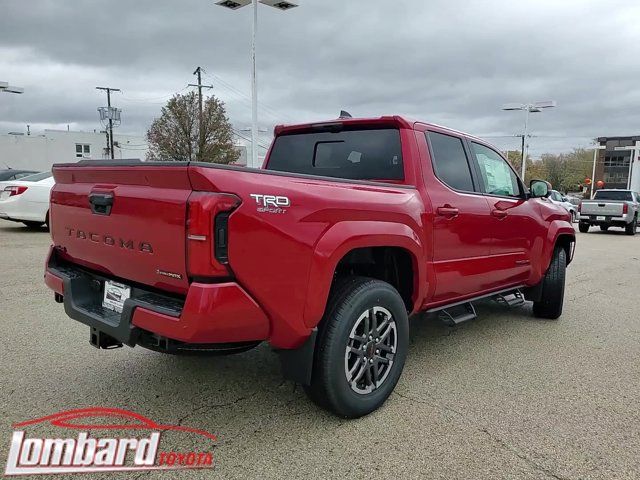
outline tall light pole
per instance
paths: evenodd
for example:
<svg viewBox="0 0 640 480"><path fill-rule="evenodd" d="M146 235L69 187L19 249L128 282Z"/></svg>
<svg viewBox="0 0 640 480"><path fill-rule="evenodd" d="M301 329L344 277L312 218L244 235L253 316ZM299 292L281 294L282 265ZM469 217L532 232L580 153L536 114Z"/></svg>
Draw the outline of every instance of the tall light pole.
<svg viewBox="0 0 640 480"><path fill-rule="evenodd" d="M501 109L507 111L520 110L525 112L524 132L522 136L522 161L521 176L523 181L525 180L526 160L528 153L528 146L527 142L529 123L529 113L539 113L543 109L556 107L557 105L556 101L544 101L539 102L524 104L513 103L504 105Z"/></svg>
<svg viewBox="0 0 640 480"><path fill-rule="evenodd" d="M252 63L251 72L252 102L252 158L249 167L259 168L258 151L258 101L257 80L256 57L256 47L258 24L258 3L260 3L273 7L283 11L289 10L298 6L298 4L291 1L269 0L223 0L215 2L216 4L232 10L237 10L252 3L253 9L252 34L251 59Z"/></svg>
<svg viewBox="0 0 640 480"><path fill-rule="evenodd" d="M606 145L596 145L594 148L594 152L593 165L591 181L591 194L590 198L593 199L595 194L596 181L595 178L596 165L599 153L599 151L604 150L606 150Z"/></svg>

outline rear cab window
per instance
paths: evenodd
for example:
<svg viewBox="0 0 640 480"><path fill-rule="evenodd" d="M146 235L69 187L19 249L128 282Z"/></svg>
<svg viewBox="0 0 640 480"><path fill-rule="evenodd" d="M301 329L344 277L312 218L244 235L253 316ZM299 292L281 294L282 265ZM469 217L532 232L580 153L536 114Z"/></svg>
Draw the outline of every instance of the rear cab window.
<svg viewBox="0 0 640 480"><path fill-rule="evenodd" d="M395 128L374 128L370 129L347 129L335 132L328 131L282 134L276 138L268 160L266 170L356 180L387 181L401 182L405 180L400 131Z"/></svg>
<svg viewBox="0 0 640 480"><path fill-rule="evenodd" d="M626 201L633 201L632 192L628 191L603 190L602 190L597 190L593 199L598 200Z"/></svg>

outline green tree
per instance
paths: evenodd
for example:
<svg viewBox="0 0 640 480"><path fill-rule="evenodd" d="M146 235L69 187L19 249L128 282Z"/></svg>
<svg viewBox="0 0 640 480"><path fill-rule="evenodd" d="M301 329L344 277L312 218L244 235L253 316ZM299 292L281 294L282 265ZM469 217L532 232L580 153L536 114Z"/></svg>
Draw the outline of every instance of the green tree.
<svg viewBox="0 0 640 480"><path fill-rule="evenodd" d="M550 154L544 154L541 161L546 171L547 175L545 179L551 183L554 189L562 191L577 191L584 182L585 178L590 177L592 166L593 150L587 150L583 148L577 148L569 153L556 155Z"/></svg>
<svg viewBox="0 0 640 480"><path fill-rule="evenodd" d="M199 119L200 115L198 97L194 92L183 95L177 94L162 109L160 117L154 120L147 133L147 139L149 143L149 152L146 159L153 161L188 161L195 160L205 162L228 164L238 159L239 153L233 142L233 131L225 110L224 103L212 95L203 102L202 125L202 133L199 128Z"/></svg>

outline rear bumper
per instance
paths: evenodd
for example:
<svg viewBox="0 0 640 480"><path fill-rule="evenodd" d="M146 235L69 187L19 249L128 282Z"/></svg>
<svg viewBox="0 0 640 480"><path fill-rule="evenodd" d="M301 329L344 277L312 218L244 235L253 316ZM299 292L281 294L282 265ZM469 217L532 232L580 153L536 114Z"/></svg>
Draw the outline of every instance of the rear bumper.
<svg viewBox="0 0 640 480"><path fill-rule="evenodd" d="M108 335L122 344L133 346L152 336L184 343L205 345L249 342L266 340L269 335L269 320L263 311L241 286L233 282L214 284L192 283L186 296L181 299L131 284L131 297L125 301L122 313L117 313L102 306L104 283L107 277L58 261L53 248L45 270L45 284L63 298L65 311L69 317L91 327L92 333Z"/></svg>
<svg viewBox="0 0 640 480"><path fill-rule="evenodd" d="M621 216L599 215L581 214L579 221L582 223L586 223L590 225L611 225L624 226L629 223L633 222L634 215L632 213Z"/></svg>

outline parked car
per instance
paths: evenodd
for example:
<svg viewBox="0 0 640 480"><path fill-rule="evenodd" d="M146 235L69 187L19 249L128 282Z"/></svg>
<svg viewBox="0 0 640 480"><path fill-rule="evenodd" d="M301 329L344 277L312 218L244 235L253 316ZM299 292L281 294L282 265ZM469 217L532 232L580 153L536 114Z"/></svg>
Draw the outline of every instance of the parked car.
<svg viewBox="0 0 640 480"><path fill-rule="evenodd" d="M594 200L583 200L580 205L579 209L580 215L579 230L584 233L588 232L590 227L595 225L599 226L602 231L607 231L611 226L624 228L627 235L635 235L638 224L638 214L640 207L640 195L630 190L608 189L603 189L595 192Z"/></svg>
<svg viewBox="0 0 640 480"><path fill-rule="evenodd" d="M51 172L44 172L24 177L17 181L10 181L0 182L0 219L23 223L29 227L36 228L49 223L49 197L54 180Z"/></svg>
<svg viewBox="0 0 640 480"><path fill-rule="evenodd" d="M33 171L22 170L6 169L0 169L0 182L5 181L17 180L27 176L32 175L39 172Z"/></svg>
<svg viewBox="0 0 640 480"><path fill-rule="evenodd" d="M555 190L551 190L549 198L552 203L562 206L564 209L568 211L571 216L571 222L574 223L577 218L577 206L572 203L568 198L564 196L559 192Z"/></svg>
<svg viewBox="0 0 640 480"><path fill-rule="evenodd" d="M261 170L207 163L87 161L55 166L51 205L53 245L46 264L45 281L70 317L90 327L90 343L99 348L140 345L161 352L192 354L196 351L230 353L246 350L266 340L278 352L285 377L302 384L311 400L343 417L357 417L375 411L390 395L400 377L409 348L408 317L418 312L433 312L452 325L475 318L474 300L492 297L509 306L532 300L534 316L556 320L562 314L566 267L573 257L575 233L566 210L548 200L550 184L534 179L529 191L497 149L477 138L441 127L390 116L373 119L343 119L320 123L276 127L274 143ZM104 295L120 288L119 295Z"/></svg>

